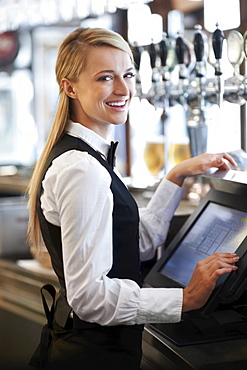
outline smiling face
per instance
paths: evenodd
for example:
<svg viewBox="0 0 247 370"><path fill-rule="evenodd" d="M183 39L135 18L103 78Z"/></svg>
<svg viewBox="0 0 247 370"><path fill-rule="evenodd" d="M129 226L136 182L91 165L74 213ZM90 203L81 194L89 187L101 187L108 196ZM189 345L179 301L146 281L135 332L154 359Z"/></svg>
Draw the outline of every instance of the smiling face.
<svg viewBox="0 0 247 370"><path fill-rule="evenodd" d="M67 95L72 99L72 108L71 119L91 129L100 135L106 138L111 125L117 125L126 122L130 102L135 90L135 79L134 68L129 56L126 52L112 47L105 46L101 47L92 47L89 51L87 58L86 68L81 72L77 81L73 83L67 79L63 79L63 87Z"/></svg>

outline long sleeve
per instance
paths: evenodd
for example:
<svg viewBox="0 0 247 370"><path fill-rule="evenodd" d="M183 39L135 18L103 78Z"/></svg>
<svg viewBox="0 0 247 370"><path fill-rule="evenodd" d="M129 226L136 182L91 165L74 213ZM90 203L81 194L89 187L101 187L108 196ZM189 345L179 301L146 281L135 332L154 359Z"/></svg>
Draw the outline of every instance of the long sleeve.
<svg viewBox="0 0 247 370"><path fill-rule="evenodd" d="M169 228L170 222L179 203L184 193L184 189L176 185L165 179L163 179L146 208L140 208L140 246L141 260L145 261L153 257L158 246L162 245L166 239Z"/></svg>

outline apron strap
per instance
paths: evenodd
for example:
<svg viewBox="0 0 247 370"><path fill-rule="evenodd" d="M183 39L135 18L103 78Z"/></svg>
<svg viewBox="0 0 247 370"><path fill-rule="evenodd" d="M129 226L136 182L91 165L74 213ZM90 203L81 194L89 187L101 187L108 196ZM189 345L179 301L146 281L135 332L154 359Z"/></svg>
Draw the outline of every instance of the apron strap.
<svg viewBox="0 0 247 370"><path fill-rule="evenodd" d="M42 298L43 305L45 313L47 320L47 324L51 329L52 325L54 316L55 306L56 291L54 287L50 284L46 284L40 289ZM50 295L52 299L52 303L50 309L46 300L46 298L44 294L44 291L47 291Z"/></svg>

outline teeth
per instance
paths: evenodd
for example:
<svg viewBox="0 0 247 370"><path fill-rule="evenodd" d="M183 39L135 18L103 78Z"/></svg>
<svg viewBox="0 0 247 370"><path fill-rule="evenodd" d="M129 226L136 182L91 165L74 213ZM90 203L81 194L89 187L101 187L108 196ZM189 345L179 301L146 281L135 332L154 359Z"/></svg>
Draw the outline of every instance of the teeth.
<svg viewBox="0 0 247 370"><path fill-rule="evenodd" d="M121 102L115 102L107 103L108 105L113 106L120 106L118 107L123 106L125 105L125 101Z"/></svg>

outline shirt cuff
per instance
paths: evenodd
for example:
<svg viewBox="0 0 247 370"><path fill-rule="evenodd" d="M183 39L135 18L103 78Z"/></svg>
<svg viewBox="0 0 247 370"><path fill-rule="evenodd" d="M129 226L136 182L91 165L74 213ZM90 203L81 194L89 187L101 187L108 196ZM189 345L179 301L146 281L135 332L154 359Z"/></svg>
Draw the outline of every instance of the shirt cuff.
<svg viewBox="0 0 247 370"><path fill-rule="evenodd" d="M183 297L183 289L177 288L142 288L140 291L140 303L137 321L141 324L142 323L175 323L181 320Z"/></svg>
<svg viewBox="0 0 247 370"><path fill-rule="evenodd" d="M156 190L154 194L147 207L149 212L155 213L157 217L158 214L160 218L164 217L169 220L173 217L174 213L180 202L185 192L185 189L175 184L164 178Z"/></svg>

